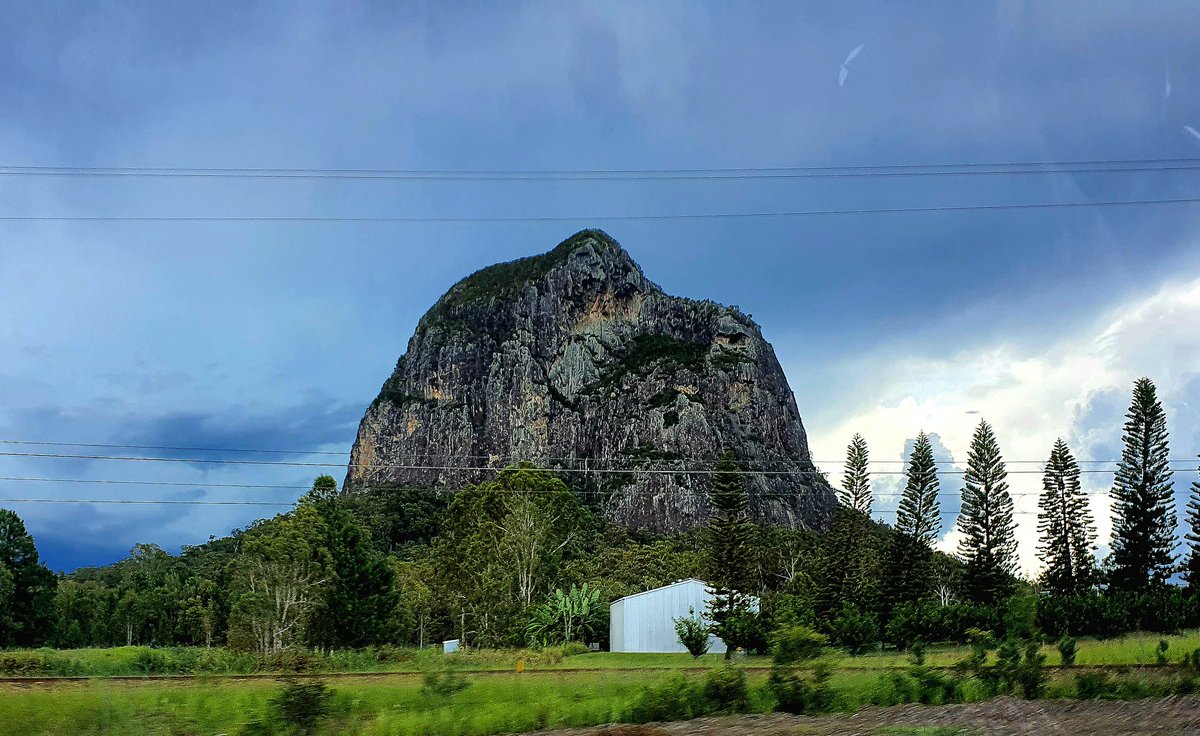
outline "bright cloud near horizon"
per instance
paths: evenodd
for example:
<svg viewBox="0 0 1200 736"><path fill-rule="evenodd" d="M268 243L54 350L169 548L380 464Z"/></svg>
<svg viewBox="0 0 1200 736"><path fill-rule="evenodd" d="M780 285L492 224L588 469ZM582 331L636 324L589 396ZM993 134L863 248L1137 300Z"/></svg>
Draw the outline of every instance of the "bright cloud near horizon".
<svg viewBox="0 0 1200 736"><path fill-rule="evenodd" d="M1200 198L1197 171L1086 172L875 178L538 182L374 181L33 176L1 173L15 166L493 170L668 169L1187 159L1200 155L1189 129L1200 127L1200 8L1179 4L997 2L910 7L880 2L818 10L790 3L592 2L435 3L413 8L371 3L80 3L16 0L0 34L0 216L578 217L570 222L453 223L0 221L0 439L202 447L254 447L346 453L363 411L395 364L420 316L455 280L487 264L546 251L581 227L604 227L670 293L739 305L759 322L788 374L816 456L835 479L850 434L864 433L876 460L899 460L919 429L937 434L939 458L964 463L970 431L982 416L994 425L1011 470L1035 467L1060 435L1085 459L1114 459L1132 380L1153 377L1167 408L1174 458L1194 458L1199 447L1200 206L1192 204L620 222L604 216L956 207ZM291 501L322 470L340 477L344 455L295 455L305 466L228 466L0 456L0 478L53 478L54 482L0 480L0 498ZM56 570L112 562L143 541L175 551L275 512L275 507L14 504ZM1086 474L1102 535L1107 532L1106 475ZM1033 516L1019 515L1023 568L1034 572ZM1038 474L1012 474L1014 492L1036 492ZM180 484L142 487L88 483L115 479ZM1195 478L1195 466L1179 465L1177 495ZM897 476L879 476L877 490L895 490ZM1036 496L1020 495L1018 511L1035 509ZM284 487L235 490L219 483Z"/></svg>

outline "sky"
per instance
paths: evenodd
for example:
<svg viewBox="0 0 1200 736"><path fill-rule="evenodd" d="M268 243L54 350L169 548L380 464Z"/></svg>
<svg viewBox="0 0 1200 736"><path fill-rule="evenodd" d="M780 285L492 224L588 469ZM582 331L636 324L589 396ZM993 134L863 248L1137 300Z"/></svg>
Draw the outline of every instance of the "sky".
<svg viewBox="0 0 1200 736"><path fill-rule="evenodd" d="M1179 497L1195 477L1200 440L1200 204L648 221L608 220L617 216L1200 198L1200 171L713 181L466 182L0 176L0 216L202 216L565 217L570 221L488 223L0 221L0 440L306 450L298 455L218 455L294 465L125 462L20 456L11 453L80 453L79 449L4 444L0 476L59 481L0 480L0 498L292 501L322 471L339 477L359 418L395 364L422 313L458 278L490 263L543 252L582 227L604 227L670 293L739 305L760 323L789 376L817 460L835 482L850 434L865 434L878 470L896 470L919 430L937 435L938 459L962 465L974 424L991 421L1013 472L1023 570L1036 573L1036 473L1056 437L1066 438L1082 460L1114 460L1132 382L1153 377L1168 413ZM892 165L1200 158L1200 82L1200 7L1180 3L1036 2L795 4L690 2L294 3L8 2L0 35L0 166L388 169L668 169ZM142 541L176 552L283 507L3 503L21 513L48 563L59 571L117 560ZM1086 473L1103 543L1110 529L1106 473ZM957 477L945 475L943 549L953 549ZM887 520L900 477L878 474L878 516ZM147 486L72 482L136 480L204 486ZM214 454L159 451L182 461Z"/></svg>

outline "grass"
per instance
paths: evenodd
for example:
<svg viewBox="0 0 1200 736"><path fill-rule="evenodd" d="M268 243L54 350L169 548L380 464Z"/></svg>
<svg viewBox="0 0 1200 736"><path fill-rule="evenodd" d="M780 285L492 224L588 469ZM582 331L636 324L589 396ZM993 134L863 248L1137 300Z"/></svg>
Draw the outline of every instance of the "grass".
<svg viewBox="0 0 1200 736"><path fill-rule="evenodd" d="M330 732L396 736L443 734L470 736L524 732L548 727L593 725L617 721L648 684L663 676L659 673L565 673L534 677L505 677L473 676L467 690L444 698L423 693L418 678L382 676L378 679L331 681L335 694ZM80 733L104 736L237 733L243 724L265 712L267 700L279 688L273 681L146 682L74 682L44 688L6 687L0 700L0 721L8 732L35 736Z"/></svg>
<svg viewBox="0 0 1200 736"><path fill-rule="evenodd" d="M479 671L468 675L469 687L451 695L435 695L422 689L422 678L404 672L352 678L333 674L325 678L333 692L332 715L317 733L380 736L490 736L501 733L520 733L545 728L596 725L626 720L641 694L671 675L657 670L575 671L559 669L517 675ZM0 685L0 720L4 732L43 736L81 732L98 736L241 735L244 724L265 715L269 699L280 689L276 679L231 680L201 677L184 681L92 680L33 685L14 683ZM866 705L897 703L891 673L861 669L839 669L831 679L835 711L853 711ZM1168 694L1171 676L1160 670L1116 680L1099 697L1144 697ZM772 702L763 693L767 672L755 669L749 673L752 712L770 710ZM1075 697L1075 673L1058 672L1052 677L1047 697ZM663 655L624 655L624 665L643 657L642 664L657 666ZM964 701L982 700L984 693L968 681ZM968 733L917 730L879 732L897 734ZM688 676L696 682L704 673L693 673ZM719 664L719 657L704 664Z"/></svg>
<svg viewBox="0 0 1200 736"><path fill-rule="evenodd" d="M63 650L41 649L0 652L0 676L85 676L102 677L143 675L204 674L220 675L301 672L340 673L417 673L445 660L466 672L498 672L515 670L517 661L523 660L528 671L707 668L721 665L721 655L707 655L696 661L686 654L592 653L567 657L559 647L540 650L475 650L457 653L447 659L435 648L421 650L393 647L332 653L290 652L270 658L218 648L178 647L165 648L121 647L116 648ZM1152 665L1156 663L1155 648L1161 638L1168 642L1168 660L1178 663L1184 654L1200 647L1200 632L1192 631L1173 636L1135 634L1107 640L1080 639L1075 665ZM855 657L841 653L830 655L830 663L838 669L865 670L904 668L910 664L907 653L888 650ZM951 666L969 653L965 646L936 645L928 648L926 663L931 666ZM766 657L746 657L738 662L751 669L770 667ZM1047 665L1061 664L1057 649L1051 645L1043 647Z"/></svg>

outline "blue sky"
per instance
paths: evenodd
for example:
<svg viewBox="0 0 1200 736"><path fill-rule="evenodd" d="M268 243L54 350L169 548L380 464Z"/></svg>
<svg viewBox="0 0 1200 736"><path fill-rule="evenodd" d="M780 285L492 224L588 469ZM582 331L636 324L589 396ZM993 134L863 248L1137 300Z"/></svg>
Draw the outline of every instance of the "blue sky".
<svg viewBox="0 0 1200 736"><path fill-rule="evenodd" d="M938 433L948 459L963 460L971 426L984 414L1012 459L1040 459L1060 434L1091 459L1111 459L1131 382L1143 373L1157 379L1170 415L1176 458L1200 451L1200 256L1197 206L611 223L595 216L1193 197L1200 195L1200 173L1168 173L814 181L509 183L115 179L0 176L0 215L182 215L583 216L577 223L436 224L0 222L0 438L342 451L424 310L457 278L483 265L546 250L580 227L603 226L670 292L740 305L761 323L788 373L817 455L832 472L852 431L866 433L876 459L899 459L919 428ZM0 35L0 165L465 169L615 169L864 165L1198 157L1200 145L1182 126L1200 127L1200 8L1164 3L877 3L798 6L794 3L78 3L15 2ZM174 550L262 516L262 508L18 505L45 556L56 569L112 561L142 540ZM316 468L132 463L3 457L0 476L304 485ZM4 482L0 497L218 498L221 490ZM1032 516L1021 520L1027 567L1032 565ZM865 45L839 87L838 66L859 43ZM1013 478L1022 493L1037 491L1036 475ZM281 488L260 495L288 501L296 492ZM1107 504L1095 497L1103 532Z"/></svg>

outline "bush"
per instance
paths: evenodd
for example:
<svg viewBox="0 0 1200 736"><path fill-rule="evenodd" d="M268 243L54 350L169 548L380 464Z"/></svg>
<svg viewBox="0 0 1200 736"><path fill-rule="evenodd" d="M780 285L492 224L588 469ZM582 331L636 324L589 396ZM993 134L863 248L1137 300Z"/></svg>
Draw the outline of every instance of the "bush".
<svg viewBox="0 0 1200 736"><path fill-rule="evenodd" d="M749 706L749 691L744 670L735 666L727 665L709 673L704 683L703 694L708 706L713 710L719 712L736 713L745 712Z"/></svg>
<svg viewBox="0 0 1200 736"><path fill-rule="evenodd" d="M625 720L635 723L664 722L690 719L705 714L702 694L697 686L682 674L676 673L657 684L645 689L630 708Z"/></svg>
<svg viewBox="0 0 1200 736"><path fill-rule="evenodd" d="M689 609L689 616L674 619L674 627L679 640L695 659L708 652L709 647L709 633L707 625L696 615L694 609Z"/></svg>
<svg viewBox="0 0 1200 736"><path fill-rule="evenodd" d="M858 655L867 651L871 645L879 640L879 630L878 621L874 615L869 613L864 613L850 604L846 604L834 619L830 621L829 628L835 642L847 648L852 655Z"/></svg>
<svg viewBox="0 0 1200 736"><path fill-rule="evenodd" d="M833 692L829 685L833 670L828 665L822 664L815 668L812 680L803 677L792 668L774 667L767 681L767 689L775 700L777 710L789 713L797 714L825 712L831 709L833 701Z"/></svg>
<svg viewBox="0 0 1200 736"><path fill-rule="evenodd" d="M440 671L428 671L423 674L423 683L421 689L422 694L428 697L439 698L448 698L468 687L471 683L463 676L448 669Z"/></svg>
<svg viewBox="0 0 1200 736"><path fill-rule="evenodd" d="M1073 666L1077 652L1077 643L1075 638L1065 633L1058 641L1056 646L1060 655L1062 666Z"/></svg>
<svg viewBox="0 0 1200 736"><path fill-rule="evenodd" d="M1169 663L1169 659L1167 655L1169 644L1166 640L1160 639L1155 650L1155 656L1156 664L1161 665L1165 665Z"/></svg>
<svg viewBox="0 0 1200 736"><path fill-rule="evenodd" d="M909 668L909 673L916 686L916 698L919 703L931 705L940 705L953 702L960 699L961 689L959 682L939 671L920 665L915 665Z"/></svg>
<svg viewBox="0 0 1200 736"><path fill-rule="evenodd" d="M586 644L579 642L571 642L566 644L562 648L564 658L565 657L577 656L587 654L591 651Z"/></svg>
<svg viewBox="0 0 1200 736"><path fill-rule="evenodd" d="M1077 693L1077 697L1081 699L1095 699L1103 697L1109 694L1111 689L1110 678L1106 673L1100 672L1079 673L1075 676Z"/></svg>
<svg viewBox="0 0 1200 736"><path fill-rule="evenodd" d="M319 680L305 681L293 680L283 684L283 688L269 700L268 726L281 725L285 728L297 730L303 734L310 734L320 720L329 714L329 705L335 694Z"/></svg>
<svg viewBox="0 0 1200 736"><path fill-rule="evenodd" d="M803 625L792 625L782 627L773 632L770 638L770 651L776 666L789 666L803 660L816 658L821 654L828 641L827 637Z"/></svg>

